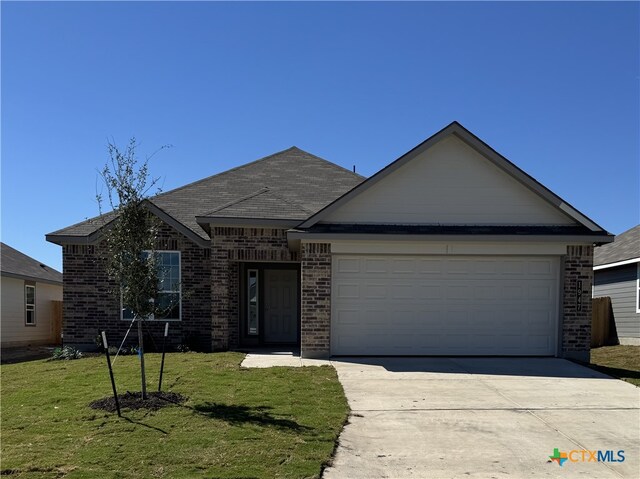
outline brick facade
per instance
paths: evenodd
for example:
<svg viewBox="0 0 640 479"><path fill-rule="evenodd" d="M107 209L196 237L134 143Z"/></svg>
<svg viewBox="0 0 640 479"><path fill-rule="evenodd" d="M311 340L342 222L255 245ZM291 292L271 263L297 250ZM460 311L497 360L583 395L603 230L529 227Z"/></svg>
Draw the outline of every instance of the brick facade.
<svg viewBox="0 0 640 479"><path fill-rule="evenodd" d="M224 350L238 347L240 331L239 322L239 278L241 262L268 262L272 263L291 262L300 262L300 255L296 252L290 251L287 240L286 229L269 228L223 227L213 227L212 232L212 281L211 285L212 303L212 320L211 325L214 350Z"/></svg>
<svg viewBox="0 0 640 479"><path fill-rule="evenodd" d="M579 245L577 246L568 246L566 255L563 259L563 299L562 310L563 314L562 327L562 356L568 358L589 361L590 352L592 309L591 294L593 279L593 245ZM580 290L579 282L582 282Z"/></svg>
<svg viewBox="0 0 640 479"><path fill-rule="evenodd" d="M189 344L192 349L207 350L224 350L238 347L240 342L240 275L242 263L299 263L301 272L300 323L300 348L304 357L325 357L330 355L331 327L331 246L327 243L302 243L300 252L290 251L285 228L212 227L211 249L200 247L169 226L162 224L157 249L181 251L182 296L182 321L170 322L170 344ZM64 304L64 343L86 348L95 348L95 339L100 330L106 330L112 344L119 343L130 323L120 320L120 303L111 293L114 287L107 277L99 257L101 244L91 245L67 245L63 246ZM567 246L567 253L562 260L562 290L561 357L589 360L591 329L591 298L593 249L591 245ZM153 336L160 339L164 322L148 323ZM135 328L130 334L129 345L136 344L137 338ZM580 293L578 289L578 281L582 281Z"/></svg>
<svg viewBox="0 0 640 479"><path fill-rule="evenodd" d="M120 320L120 301L113 293L116 285L107 276L100 256L102 244L90 245L69 245L63 245L63 323L64 343L86 349L96 349L95 339L101 330L105 330L111 345L119 345L131 323ZM156 249L181 251L182 320L169 322L169 344L173 347L183 343L196 350L209 350L211 346L211 283L210 250L197 245L166 224L161 224ZM148 329L159 348L165 322L147 322ZM135 325L127 338L127 346L138 344ZM153 343L148 341L144 344L149 349L153 347Z"/></svg>
<svg viewBox="0 0 640 479"><path fill-rule="evenodd" d="M327 243L301 243L301 259L302 263L301 272L302 277L301 320L301 356L314 358L321 357L328 357L330 353L331 315L331 246Z"/></svg>

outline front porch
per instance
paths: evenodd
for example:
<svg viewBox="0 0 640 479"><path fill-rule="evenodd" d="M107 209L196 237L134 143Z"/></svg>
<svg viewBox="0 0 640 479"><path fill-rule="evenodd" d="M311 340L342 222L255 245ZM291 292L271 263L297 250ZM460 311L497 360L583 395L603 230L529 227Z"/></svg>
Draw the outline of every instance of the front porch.
<svg viewBox="0 0 640 479"><path fill-rule="evenodd" d="M331 257L329 244L301 243L299 251L291 248L287 240L287 228L220 227L212 227L211 263L212 267L212 327L213 349L217 351L260 346L291 346L300 348L302 356L310 358L328 358L330 351Z"/></svg>
<svg viewBox="0 0 640 479"><path fill-rule="evenodd" d="M301 315L300 300L300 253L289 249L285 229L275 228L221 227L212 227L212 327L213 349L217 351L269 345L283 345L296 347L300 345L300 319Z"/></svg>

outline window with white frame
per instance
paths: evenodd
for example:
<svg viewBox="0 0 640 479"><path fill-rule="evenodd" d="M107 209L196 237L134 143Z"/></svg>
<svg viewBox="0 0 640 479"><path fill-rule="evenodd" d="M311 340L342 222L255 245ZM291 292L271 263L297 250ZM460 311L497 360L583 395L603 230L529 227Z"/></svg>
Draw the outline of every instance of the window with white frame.
<svg viewBox="0 0 640 479"><path fill-rule="evenodd" d="M155 251L158 259L159 277L159 293L156 299L156 304L162 313L158 314L148 319L163 320L181 320L181 257L179 251ZM122 310L122 319L127 320L133 319L133 314L132 310L123 305Z"/></svg>
<svg viewBox="0 0 640 479"><path fill-rule="evenodd" d="M258 270L251 269L247 271L247 334L253 336L258 335L259 319L258 292Z"/></svg>
<svg viewBox="0 0 640 479"><path fill-rule="evenodd" d="M636 313L640 313L640 263L638 263L637 266L637 273L636 292Z"/></svg>
<svg viewBox="0 0 640 479"><path fill-rule="evenodd" d="M36 289L35 285L25 285L25 325L30 326L36 326L36 305L35 301L36 293Z"/></svg>

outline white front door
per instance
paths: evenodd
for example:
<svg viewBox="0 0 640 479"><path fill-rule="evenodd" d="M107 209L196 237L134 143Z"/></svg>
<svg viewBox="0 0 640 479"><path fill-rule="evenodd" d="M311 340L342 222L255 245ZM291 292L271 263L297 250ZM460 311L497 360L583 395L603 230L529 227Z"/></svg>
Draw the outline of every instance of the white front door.
<svg viewBox="0 0 640 479"><path fill-rule="evenodd" d="M264 287L265 293L264 310L265 318L264 323L265 331L263 341L273 343L293 343L297 341L298 335L298 295L297 274L296 270L277 269L272 270L266 269L264 273Z"/></svg>
<svg viewBox="0 0 640 479"><path fill-rule="evenodd" d="M559 279L559 259L555 257L483 256L334 255L333 266L331 352L335 355L554 355L556 351Z"/></svg>

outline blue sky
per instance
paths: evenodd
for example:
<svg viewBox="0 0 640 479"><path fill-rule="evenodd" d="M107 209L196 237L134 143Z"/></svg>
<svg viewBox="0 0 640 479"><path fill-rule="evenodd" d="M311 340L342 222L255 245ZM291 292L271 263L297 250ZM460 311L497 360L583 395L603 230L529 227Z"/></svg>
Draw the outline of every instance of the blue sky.
<svg viewBox="0 0 640 479"><path fill-rule="evenodd" d="M111 137L122 146L134 135L140 142L139 154L149 154L165 143L174 145L152 159L152 174L162 177L164 191L295 145L348 168L355 164L359 173L370 175L455 119L570 203L614 234L639 223L640 155L640 47L638 3L455 3L193 3L117 2L23 3L1 2L2 240L54 267L61 268L61 247L44 242L44 234L96 215L97 170L107 161L106 144Z"/></svg>

